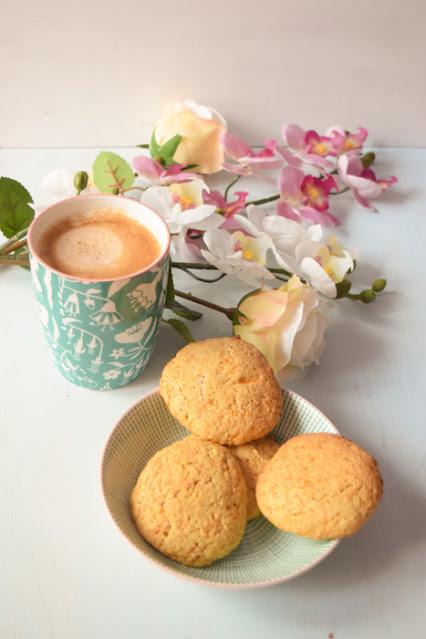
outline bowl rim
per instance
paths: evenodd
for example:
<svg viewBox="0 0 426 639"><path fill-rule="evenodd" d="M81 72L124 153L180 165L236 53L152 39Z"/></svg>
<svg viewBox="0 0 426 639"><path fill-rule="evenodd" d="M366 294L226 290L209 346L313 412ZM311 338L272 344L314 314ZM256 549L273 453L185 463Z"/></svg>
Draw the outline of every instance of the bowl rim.
<svg viewBox="0 0 426 639"><path fill-rule="evenodd" d="M138 554L143 556L147 561L174 576L186 581L220 589L231 590L253 590L272 586L287 582L311 570L331 554L340 542L340 538L332 540L330 544L314 561L295 570L286 576L246 583L224 582L216 582L183 573L150 556L129 539L118 524L109 507L106 495L104 470L106 453L111 440L125 417L138 405L152 395L159 393L159 385L153 389L145 393L133 402L120 416L116 421L107 439L102 452L100 467L100 480L104 504L114 524L115 528L127 542ZM323 418L327 421L333 434L341 434L330 419L317 407L311 402L292 390L284 388L283 392L298 399L320 413Z"/></svg>

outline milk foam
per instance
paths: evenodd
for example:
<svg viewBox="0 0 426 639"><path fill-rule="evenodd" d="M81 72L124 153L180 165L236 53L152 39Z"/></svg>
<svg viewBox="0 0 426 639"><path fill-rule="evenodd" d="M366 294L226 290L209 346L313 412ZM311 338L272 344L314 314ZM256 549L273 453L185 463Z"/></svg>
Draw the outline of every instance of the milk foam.
<svg viewBox="0 0 426 639"><path fill-rule="evenodd" d="M106 279L129 275L145 268L159 257L160 246L153 234L142 224L131 218L119 209L100 209L84 214L72 215L49 229L42 238L41 243L42 247L41 256L49 265L63 273L76 277L99 279Z"/></svg>

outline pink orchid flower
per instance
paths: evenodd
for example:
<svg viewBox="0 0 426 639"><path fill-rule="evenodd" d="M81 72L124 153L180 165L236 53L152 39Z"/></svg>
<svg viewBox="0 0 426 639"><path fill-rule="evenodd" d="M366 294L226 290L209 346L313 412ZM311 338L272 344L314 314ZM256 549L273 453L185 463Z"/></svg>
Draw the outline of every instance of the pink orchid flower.
<svg viewBox="0 0 426 639"><path fill-rule="evenodd" d="M339 188L331 174L324 178L318 178L305 174L302 169L292 166L287 166L282 169L279 179L280 198L277 203L277 213L282 216L299 222L304 220L313 223L318 223L326 225L336 225L340 224L339 220L328 211L328 197L331 190Z"/></svg>
<svg viewBox="0 0 426 639"><path fill-rule="evenodd" d="M320 136L316 131L312 130L306 131L299 126L294 124L284 124L282 131L282 136L287 147L277 146L277 150L290 165L295 167L299 167L304 163L312 165L323 170L333 169L334 165L326 156L336 156L332 138L328 136Z"/></svg>
<svg viewBox="0 0 426 639"><path fill-rule="evenodd" d="M174 183L179 182L183 183L192 181L198 177L195 173L184 172L184 165L180 164L176 164L166 167L154 159L144 156L138 156L133 159L133 165L139 176L143 178L147 182L147 186L165 186Z"/></svg>
<svg viewBox="0 0 426 639"><path fill-rule="evenodd" d="M329 207L329 194L331 190L338 191L338 186L333 176L329 175L323 178L315 177L311 175L305 175L300 188L305 197L304 198L304 204L312 207L321 212L326 212Z"/></svg>
<svg viewBox="0 0 426 639"><path fill-rule="evenodd" d="M357 152L361 150L365 141L368 136L368 130L362 127L358 127L357 133L353 133L346 131L340 126L331 126L325 134L331 138L333 147L336 155L340 155L343 153L348 153Z"/></svg>
<svg viewBox="0 0 426 639"><path fill-rule="evenodd" d="M342 181L351 191L356 201L363 206L371 210L377 210L370 200L376 198L385 190L397 182L397 178L393 175L388 179L377 179L374 173L371 169L365 169L359 157L344 154L339 157L338 162L338 169L339 175Z"/></svg>
<svg viewBox="0 0 426 639"><path fill-rule="evenodd" d="M226 156L233 160L233 164L228 162L223 163L223 168L232 173L239 175L249 175L256 174L264 170L279 168L282 164L282 160L276 155L276 140L265 140L264 147L259 151L255 151L239 138L225 131L222 135L221 139Z"/></svg>
<svg viewBox="0 0 426 639"><path fill-rule="evenodd" d="M209 191L203 190L203 200L205 204L214 204L219 212L223 214L226 220L230 220L236 214L240 212L244 209L248 194L248 192L240 191L234 193L236 199L231 202L227 202L223 195L218 191Z"/></svg>

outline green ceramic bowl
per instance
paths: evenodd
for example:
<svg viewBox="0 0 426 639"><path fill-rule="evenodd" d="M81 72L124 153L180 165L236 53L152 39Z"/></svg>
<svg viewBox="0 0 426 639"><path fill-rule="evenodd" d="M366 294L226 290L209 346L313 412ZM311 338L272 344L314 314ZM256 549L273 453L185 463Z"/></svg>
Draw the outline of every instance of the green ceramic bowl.
<svg viewBox="0 0 426 639"><path fill-rule="evenodd" d="M260 516L248 523L242 542L231 554L207 567L193 568L181 565L158 552L141 537L132 519L129 503L130 493L141 471L151 457L160 449L186 436L188 432L170 415L157 389L142 397L125 412L116 425L105 447L101 471L103 491L107 506L117 526L127 539L148 559L179 577L212 586L241 589L263 587L287 581L305 572L320 562L336 547L338 540L314 541L280 531ZM315 407L296 393L286 390L283 415L272 434L280 443L295 435L303 433L326 432L334 433L338 432L331 422Z"/></svg>

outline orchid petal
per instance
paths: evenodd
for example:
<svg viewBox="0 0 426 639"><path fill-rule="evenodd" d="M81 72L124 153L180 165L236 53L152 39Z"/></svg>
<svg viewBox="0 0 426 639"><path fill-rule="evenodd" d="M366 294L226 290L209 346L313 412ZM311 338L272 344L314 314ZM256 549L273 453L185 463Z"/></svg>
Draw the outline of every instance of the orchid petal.
<svg viewBox="0 0 426 639"><path fill-rule="evenodd" d="M305 174L302 170L291 166L287 166L282 169L279 178L279 189L281 194L286 198L300 199L301 194L300 187Z"/></svg>
<svg viewBox="0 0 426 639"><path fill-rule="evenodd" d="M137 172L139 174L148 179L155 180L159 178L163 172L163 168L159 162L157 162L151 158L142 155L134 158L133 161L133 166Z"/></svg>
<svg viewBox="0 0 426 639"><path fill-rule="evenodd" d="M177 234L172 237L172 244L174 249L174 253L178 256L180 260L188 262L203 262L202 256L199 247L189 240L188 241L186 229Z"/></svg>
<svg viewBox="0 0 426 639"><path fill-rule="evenodd" d="M209 230L204 234L203 239L205 244L211 253L223 259L232 252L232 238L231 234L226 231L222 229L216 229L212 230Z"/></svg>
<svg viewBox="0 0 426 639"><path fill-rule="evenodd" d="M226 206L226 200L219 191L212 191L208 192L207 190L203 190L202 194L204 203L207 204L215 205L215 207L221 209Z"/></svg>
<svg viewBox="0 0 426 639"><path fill-rule="evenodd" d="M223 217L216 213L215 214L216 208L215 206L205 204L195 208L185 210L179 214L179 221L181 225L201 230L200 225L203 221L207 221L206 218L211 218L215 220L215 224L209 228L218 227L222 222Z"/></svg>
<svg viewBox="0 0 426 639"><path fill-rule="evenodd" d="M320 224L310 225L306 230L307 234L311 240L319 241L321 239L322 235L322 228Z"/></svg>
<svg viewBox="0 0 426 639"><path fill-rule="evenodd" d="M300 221L300 217L298 214L297 209L282 201L278 201L276 206L277 214L285 218L295 221Z"/></svg>
<svg viewBox="0 0 426 639"><path fill-rule="evenodd" d="M141 202L156 212L166 221L170 219L172 215L173 205L171 194L168 188L164 187L158 187L154 186L147 189L141 196Z"/></svg>
<svg viewBox="0 0 426 639"><path fill-rule="evenodd" d="M345 277L348 271L352 270L354 265L352 257L348 251L344 251L344 257L337 257L333 255L330 256L328 264L332 271L334 276L333 278L335 282L341 282Z"/></svg>
<svg viewBox="0 0 426 639"><path fill-rule="evenodd" d="M77 193L73 183L73 173L66 169L57 169L47 174L42 180L41 187L48 197L50 202L54 202L74 196Z"/></svg>
<svg viewBox="0 0 426 639"><path fill-rule="evenodd" d="M276 149L277 151L290 166L293 166L298 168L302 166L302 161L288 149L287 148L280 145L278 145Z"/></svg>
<svg viewBox="0 0 426 639"><path fill-rule="evenodd" d="M298 244L295 250L295 257L297 262L301 263L305 257L313 257L318 249L322 245L318 242L313 240L304 240Z"/></svg>
<svg viewBox="0 0 426 639"><path fill-rule="evenodd" d="M302 149L304 142L305 132L300 126L293 124L288 123L283 125L282 130L282 136L287 145L292 148L297 149Z"/></svg>
<svg viewBox="0 0 426 639"><path fill-rule="evenodd" d="M382 192L382 188L378 183L368 179L351 175L347 175L345 179L346 184L352 189L356 190L361 197L369 199L373 199L379 196Z"/></svg>
<svg viewBox="0 0 426 639"><path fill-rule="evenodd" d="M227 171L234 174L241 175L249 175L253 172L250 166L245 166L238 164L230 164L225 162L222 164L222 168Z"/></svg>
<svg viewBox="0 0 426 639"><path fill-rule="evenodd" d="M231 159L238 160L243 157L250 156L252 152L250 147L241 139L231 134L226 131L225 130L221 137L221 140L225 150L225 152Z"/></svg>
<svg viewBox="0 0 426 639"><path fill-rule="evenodd" d="M336 288L335 283L316 260L310 257L305 257L301 262L301 271L308 279L311 285L321 293L327 297L332 298L336 298Z"/></svg>

